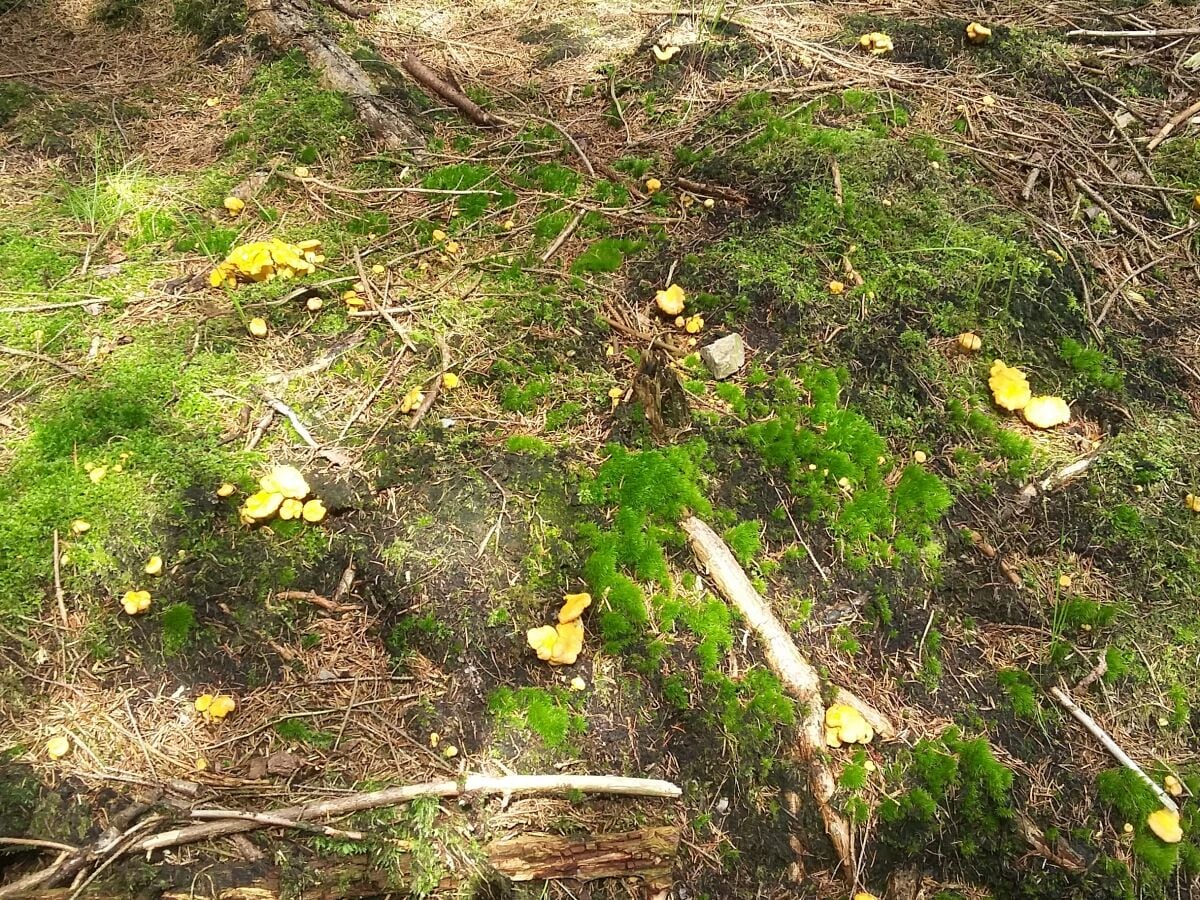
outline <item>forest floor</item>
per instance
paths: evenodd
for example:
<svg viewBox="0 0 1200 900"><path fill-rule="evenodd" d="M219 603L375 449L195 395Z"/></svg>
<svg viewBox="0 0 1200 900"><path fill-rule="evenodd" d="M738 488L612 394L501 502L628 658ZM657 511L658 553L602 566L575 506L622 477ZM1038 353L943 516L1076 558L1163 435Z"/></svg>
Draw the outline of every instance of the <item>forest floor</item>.
<svg viewBox="0 0 1200 900"><path fill-rule="evenodd" d="M978 7L964 3L670 5L388 2L361 20L323 9L322 22L429 134L423 152L381 151L302 59L240 33L244 11L232 0L0 0L0 838L0 888L96 838L122 809L152 793L135 837L187 823L194 807L263 810L375 788L485 774L615 774L672 780L680 800L580 796L421 801L338 819L335 835L286 828L88 863L108 896L155 896L169 886L207 897L268 871L282 896L505 891L482 874L488 842L509 834L593 835L673 825L681 834L670 879L674 897L1200 897L1200 517L1190 507L1200 476L1200 122L1179 117L1200 95L1197 7L1159 3L992 3L986 44L965 40ZM828 750L837 810L853 824L854 873L840 872L795 751L799 716L756 641L699 568L677 524L688 511L714 525L826 682L858 693L897 724L896 738ZM318 271L295 279L210 288L207 276L237 244L320 240ZM1183 839L1168 845L1146 823L1160 800L1050 696L1064 688L1156 782L1178 778ZM324 519L243 523L238 510L279 464L298 467L328 512ZM1066 398L1071 422L1041 431L994 404L987 380L994 358L1025 370L1035 393ZM527 646L526 630L552 622L565 594L592 595L578 662L551 668ZM481 129L420 90L394 67L411 49L506 123ZM651 347L664 351L689 403L685 420L651 428L636 375ZM610 879L519 886L517 897L653 896L663 884ZM733 332L746 342L745 367L718 382L695 351ZM696 334L657 313L656 291L681 285ZM221 719L196 710L201 694L232 696L237 708ZM1068 32L1173 28L1183 31L1117 40ZM891 53L863 53L860 34L889 34ZM148 591L149 608L127 614L128 591ZM414 414L414 389L434 400ZM652 46L681 48L660 63Z"/></svg>

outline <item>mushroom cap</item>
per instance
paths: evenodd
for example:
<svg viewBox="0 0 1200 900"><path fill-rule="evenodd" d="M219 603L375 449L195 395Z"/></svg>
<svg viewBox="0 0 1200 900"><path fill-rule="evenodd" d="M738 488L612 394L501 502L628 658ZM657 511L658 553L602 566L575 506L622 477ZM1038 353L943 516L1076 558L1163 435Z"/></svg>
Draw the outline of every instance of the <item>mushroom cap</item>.
<svg viewBox="0 0 1200 900"><path fill-rule="evenodd" d="M564 596L564 603L558 615L558 623L567 623L579 618L583 611L591 605L592 599L589 593L568 594Z"/></svg>
<svg viewBox="0 0 1200 900"><path fill-rule="evenodd" d="M1149 814L1147 818L1147 824L1157 837L1165 843L1179 843L1182 839L1183 835L1178 812L1164 807Z"/></svg>
<svg viewBox="0 0 1200 900"><path fill-rule="evenodd" d="M260 479L260 487L265 491L273 491L282 494L284 498L303 500L310 492L310 487L301 473L294 466L282 465L273 467L270 473Z"/></svg>
<svg viewBox="0 0 1200 900"><path fill-rule="evenodd" d="M661 312L668 316L679 316L683 311L686 300L686 294L683 288L677 284L672 284L664 290L657 291L655 297L656 305Z"/></svg>
<svg viewBox="0 0 1200 900"><path fill-rule="evenodd" d="M301 513L303 520L309 523L317 523L321 521L325 518L327 511L320 499L313 498L304 503Z"/></svg>
<svg viewBox="0 0 1200 900"><path fill-rule="evenodd" d="M232 696L224 695L219 695L214 697L207 711L208 715L215 719L222 719L235 710L237 705L235 700Z"/></svg>
<svg viewBox="0 0 1200 900"><path fill-rule="evenodd" d="M549 660L558 638L557 629L552 624L527 630L527 643L537 654L539 659L544 661Z"/></svg>
<svg viewBox="0 0 1200 900"><path fill-rule="evenodd" d="M284 500L282 492L261 490L251 495L245 501L242 511L246 516L256 521L268 518L276 513Z"/></svg>
<svg viewBox="0 0 1200 900"><path fill-rule="evenodd" d="M60 734L52 737L47 741L46 748L47 755L52 759L58 759L70 753L71 745L70 739L65 735Z"/></svg>
<svg viewBox="0 0 1200 900"><path fill-rule="evenodd" d="M553 665L569 665L575 663L582 648L584 633L583 623L577 619L556 626L557 639L552 649L549 662Z"/></svg>
<svg viewBox="0 0 1200 900"><path fill-rule="evenodd" d="M160 574L163 568L163 561L161 556L157 555L152 555L144 566L144 573L151 575L156 575Z"/></svg>
<svg viewBox="0 0 1200 900"><path fill-rule="evenodd" d="M1060 397L1052 396L1031 397L1022 410L1022 414L1028 424L1040 429L1047 429L1069 422L1071 417L1070 406Z"/></svg>
<svg viewBox="0 0 1200 900"><path fill-rule="evenodd" d="M205 693L197 697L194 702L194 708L200 712L206 712L212 704L215 698L212 694Z"/></svg>
<svg viewBox="0 0 1200 900"><path fill-rule="evenodd" d="M279 518L282 520L291 520L300 518L305 504L301 501L293 498L286 498L281 504L279 508Z"/></svg>
<svg viewBox="0 0 1200 900"><path fill-rule="evenodd" d="M996 404L1009 411L1016 411L1026 407L1032 396L1027 378L1021 370L1008 366L1000 360L995 360L990 370L989 384Z"/></svg>

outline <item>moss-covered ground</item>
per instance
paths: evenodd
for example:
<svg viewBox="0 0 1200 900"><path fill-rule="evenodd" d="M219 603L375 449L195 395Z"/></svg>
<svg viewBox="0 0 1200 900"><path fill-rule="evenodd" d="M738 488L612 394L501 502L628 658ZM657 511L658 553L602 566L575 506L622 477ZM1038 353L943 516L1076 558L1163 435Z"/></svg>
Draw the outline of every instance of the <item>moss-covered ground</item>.
<svg viewBox="0 0 1200 900"><path fill-rule="evenodd" d="M1152 154L1139 149L1199 80L1179 47L1144 57L1070 40L1033 9L1012 9L983 48L966 43L957 13L838 11L775 22L774 7L673 17L562 9L535 19L489 7L483 26L453 5L426 19L392 3L360 22L324 17L430 135L419 156L379 151L344 98L324 88L300 54L270 52L244 36L241 4L104 0L57 31L39 0L0 7L14 25L0 41L0 228L0 836L84 843L139 789L188 781L209 806L258 807L469 772L626 774L671 779L685 791L679 803L583 798L416 804L350 817L363 840L259 830L250 836L298 892L322 865L351 858L420 896L471 883L488 840L518 828L563 834L681 825L675 897L885 896L1036 898L1172 898L1200 892L1197 739L1200 728L1200 518L1185 499L1200 492L1200 363L1195 362L1200 138L1185 125ZM696 564L678 525L688 512L712 523L829 685L850 688L896 721L897 739L827 751L858 853L854 886L839 873L795 749L799 714L746 627ZM513 123L489 132L466 124L391 69L402 32L458 40L468 93ZM272 238L322 241L319 271L297 280L211 288L206 275L235 245ZM237 511L271 465L295 464L330 511L324 521L243 525ZM1183 841L1167 845L1146 824L1160 801L1055 703L1049 689L1064 687L1156 781L1180 780ZM1023 368L1037 393L1067 398L1073 421L1042 432L993 403L987 376L993 358ZM580 590L592 595L579 662L559 668L538 661L525 638ZM230 844L182 847L161 870L131 859L105 876L117 891L183 883L229 855ZM651 346L665 351L690 409L681 427L653 428L634 381ZM716 382L696 351L734 331L746 341L747 365ZM704 326L694 335L655 312L655 291L677 282ZM0 846L0 877L17 877L48 861L40 847ZM238 709L223 722L204 721L192 702L202 692L234 696ZM446 372L455 375L417 420L405 399ZM877 60L855 50L861 32L891 33L893 54ZM648 48L685 19L679 55L659 65ZM152 593L149 610L127 616L120 601L132 589ZM554 882L516 896L579 896L577 884ZM1107 28L1115 20L1083 3L1077 21ZM625 896L628 885L600 883L587 896ZM291 408L316 448L266 398ZM70 738L65 757L47 755L54 736ZM135 72L120 47L147 48ZM1033 165L1047 173L1021 201Z"/></svg>

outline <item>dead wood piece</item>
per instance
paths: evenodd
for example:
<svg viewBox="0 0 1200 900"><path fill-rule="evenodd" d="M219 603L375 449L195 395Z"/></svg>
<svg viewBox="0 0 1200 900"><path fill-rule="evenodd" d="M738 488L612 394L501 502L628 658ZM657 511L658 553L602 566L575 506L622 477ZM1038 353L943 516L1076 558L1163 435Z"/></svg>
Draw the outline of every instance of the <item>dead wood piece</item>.
<svg viewBox="0 0 1200 900"><path fill-rule="evenodd" d="M329 88L343 93L354 107L358 116L374 137L391 151L423 147L424 139L396 105L378 93L371 79L359 64L338 44L337 40L318 27L316 18L304 0L270 0L253 11L252 20L266 32L272 42L284 49L298 47Z"/></svg>
<svg viewBox="0 0 1200 900"><path fill-rule="evenodd" d="M578 791L589 793L675 799L683 793L678 786L662 780L611 776L575 776L567 775L503 776L467 775L462 782L448 781L401 786L268 811L269 815L282 819L308 821L345 815L355 812L406 803L422 797L459 797L477 794L562 794ZM130 848L137 853L178 846L264 827L262 823L241 819L226 819L208 823L183 827L144 838Z"/></svg>
<svg viewBox="0 0 1200 900"><path fill-rule="evenodd" d="M1117 40L1122 39L1129 40L1163 38L1174 38L1200 35L1200 28L1168 28L1166 29L1138 30L1108 31L1083 29L1072 30L1066 33L1065 37L1082 37Z"/></svg>
<svg viewBox="0 0 1200 900"><path fill-rule="evenodd" d="M634 396L643 408L644 414L651 427L652 434L656 441L665 441L687 425L691 418L691 414L686 394L665 353L652 346L643 352L640 367L633 385Z"/></svg>
<svg viewBox="0 0 1200 900"><path fill-rule="evenodd" d="M1051 842L1040 828L1024 814L1018 813L1016 817L1017 828L1028 845L1037 853L1044 858L1067 871L1077 874L1085 872L1087 867L1083 858L1064 840L1060 838Z"/></svg>
<svg viewBox="0 0 1200 900"><path fill-rule="evenodd" d="M535 833L517 833L493 841L484 848L489 861L496 870L515 882L567 878L582 880L636 876L648 879L659 879L670 875L680 835L678 826L662 826L621 833L572 837Z"/></svg>
<svg viewBox="0 0 1200 900"><path fill-rule="evenodd" d="M749 203L748 197L737 190L723 186L698 181L683 177L676 177L675 182L678 187L695 194L721 199L740 204Z"/></svg>
<svg viewBox="0 0 1200 900"><path fill-rule="evenodd" d="M287 590L278 592L274 596L276 600L287 601L293 601L297 600L306 602L330 612L342 612L355 607L348 607L314 592L310 591Z"/></svg>
<svg viewBox="0 0 1200 900"><path fill-rule="evenodd" d="M419 424L432 407L438 396L442 386L444 378L450 366L450 358L448 346L444 339L439 339L439 346L441 357L441 369L431 381L429 389L423 397L421 402L409 422L409 430L415 430Z"/></svg>
<svg viewBox="0 0 1200 900"><path fill-rule="evenodd" d="M1153 136L1147 144L1147 151L1152 152L1164 141L1165 141L1178 126L1200 112L1200 100L1198 100L1174 116Z"/></svg>
<svg viewBox="0 0 1200 900"><path fill-rule="evenodd" d="M348 16L352 18L361 19L365 19L380 8L378 4L370 3L361 5L351 2L351 0L322 0L328 5Z"/></svg>
<svg viewBox="0 0 1200 900"><path fill-rule="evenodd" d="M402 62L403 68L422 86L456 108L473 123L483 127L498 127L502 121L477 105L472 100L442 79L414 54L409 52Z"/></svg>
<svg viewBox="0 0 1200 900"><path fill-rule="evenodd" d="M826 760L824 729L825 710L819 676L813 667L798 650L789 633L756 590L726 544L705 522L690 516L681 523L697 559L706 569L720 592L739 612L762 646L770 666L787 691L799 704L803 713L798 729L798 750L808 769L810 789L821 813L828 834L841 863L847 880L853 884L856 869L849 823L830 805L836 789L832 772Z"/></svg>
<svg viewBox="0 0 1200 900"><path fill-rule="evenodd" d="M50 365L76 377L87 380L89 375L80 370L49 356L31 351L0 345L0 353L8 355L37 361Z"/></svg>
<svg viewBox="0 0 1200 900"><path fill-rule="evenodd" d="M320 446L309 430L299 418L297 413L287 404L267 392L257 389L256 392L271 409L287 418L296 432L307 445L314 449L319 449Z"/></svg>

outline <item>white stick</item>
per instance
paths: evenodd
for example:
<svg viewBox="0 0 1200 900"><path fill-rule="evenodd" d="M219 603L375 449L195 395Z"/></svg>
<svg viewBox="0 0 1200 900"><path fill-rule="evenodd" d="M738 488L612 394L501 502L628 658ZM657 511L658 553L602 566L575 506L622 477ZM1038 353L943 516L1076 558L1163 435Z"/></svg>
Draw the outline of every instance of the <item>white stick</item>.
<svg viewBox="0 0 1200 900"><path fill-rule="evenodd" d="M1178 813L1178 806L1165 789L1147 775L1142 769L1113 739L1094 719L1085 712L1064 692L1057 687L1051 687L1050 694L1104 746L1114 758L1141 778L1153 791L1164 807Z"/></svg>
<svg viewBox="0 0 1200 900"><path fill-rule="evenodd" d="M564 794L576 791L595 794L636 796L673 799L681 796L682 790L677 785L663 780L608 776L537 775L496 777L481 775L468 775L463 782L447 781L394 787L269 811L266 815L273 819L297 821L339 816L359 811L410 802L421 797L456 797L474 794ZM236 818L180 828L148 837L131 848L137 853L166 848L264 827L264 822Z"/></svg>

